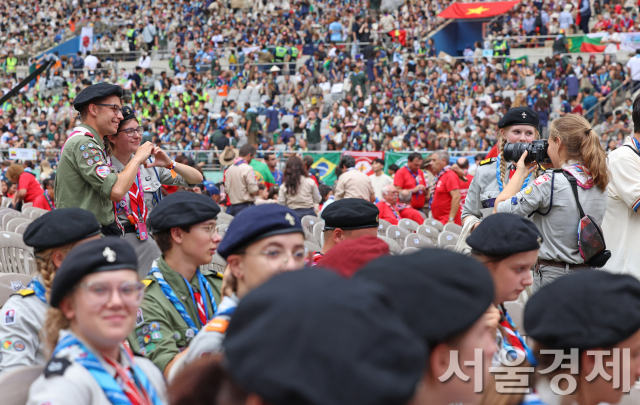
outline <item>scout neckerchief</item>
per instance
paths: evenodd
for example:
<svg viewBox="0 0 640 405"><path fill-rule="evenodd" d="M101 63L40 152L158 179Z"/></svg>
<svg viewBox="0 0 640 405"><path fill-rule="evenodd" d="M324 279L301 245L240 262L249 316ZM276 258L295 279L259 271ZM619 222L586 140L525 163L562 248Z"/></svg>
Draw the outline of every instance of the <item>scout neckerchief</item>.
<svg viewBox="0 0 640 405"><path fill-rule="evenodd" d="M172 303L187 325L193 330L194 336L198 333L199 329L191 318L186 309L166 280L157 266L157 261L152 262L152 268L149 274L154 276L158 282L165 297ZM202 294L205 290L209 297L214 314L217 308L211 286L198 269L196 273L200 287L200 294ZM210 319L207 307L201 298L200 303L204 312L205 322L201 321L200 309L198 305L192 288L189 282L183 277L189 291L195 309L198 314L200 326L201 327Z"/></svg>
<svg viewBox="0 0 640 405"><path fill-rule="evenodd" d="M385 204L389 207L396 218L398 220L400 220L401 219L399 214L393 205L392 205L386 201L385 200Z"/></svg>
<svg viewBox="0 0 640 405"><path fill-rule="evenodd" d="M44 303L47 304L44 286L40 283L37 277L34 277L31 281L26 288L34 291L36 296Z"/></svg>
<svg viewBox="0 0 640 405"><path fill-rule="evenodd" d="M503 344L504 348L507 352L514 351L518 356L525 355L529 363L533 366L537 366L537 361L534 356L532 350L529 348L520 334L516 329L509 315L503 305L500 305L499 309L501 313L501 317L500 324L509 336L503 337Z"/></svg>
<svg viewBox="0 0 640 405"><path fill-rule="evenodd" d="M430 195L429 202L429 209L431 209L432 201L433 203L433 198L435 191L435 187L436 187L440 177L446 172L450 170L450 165L446 165L435 177L434 184L434 193L433 191Z"/></svg>
<svg viewBox="0 0 640 405"><path fill-rule="evenodd" d="M140 168L138 167L136 176L128 193L131 210L130 212L128 208L124 196L120 204L124 210L128 220L135 227L137 238L143 241L148 239L148 235L146 227L146 223L148 212L144 199L144 193L140 187L141 181ZM113 168L112 158L108 160L109 166Z"/></svg>
<svg viewBox="0 0 640 405"><path fill-rule="evenodd" d="M496 176L498 184L499 190L501 193L503 190L503 182L500 175L500 169L501 159L499 154L496 161ZM532 172L525 180L523 185L520 190L521 190L525 189L528 185L531 179L534 174L534 172ZM511 173L510 176L508 177L511 177Z"/></svg>
<svg viewBox="0 0 640 405"><path fill-rule="evenodd" d="M242 164L247 162L242 158L235 158L233 162L234 165L237 166L238 166Z"/></svg>
<svg viewBox="0 0 640 405"><path fill-rule="evenodd" d="M587 167L579 163L572 164L566 164L562 166L563 170L569 173L576 179L577 185L584 189L588 189L594 186L593 178L590 172Z"/></svg>
<svg viewBox="0 0 640 405"><path fill-rule="evenodd" d="M114 405L162 405L161 401L157 395L155 390L142 370L134 363L131 355L125 350L120 350L122 356L127 356L133 372L131 374L132 378L126 375L127 379L139 392L139 402L135 402L131 400L130 396L125 393L114 377L107 371L99 360L91 351L87 349L83 343L72 334L68 334L58 342L52 356L54 357L61 351L65 349L70 349L65 351L71 355L74 362L86 368L98 383L111 403ZM134 382L129 381L133 378Z"/></svg>
<svg viewBox="0 0 640 405"><path fill-rule="evenodd" d="M47 191L43 191L45 192L43 193L51 209L51 210L55 210L56 208L54 203L49 196Z"/></svg>

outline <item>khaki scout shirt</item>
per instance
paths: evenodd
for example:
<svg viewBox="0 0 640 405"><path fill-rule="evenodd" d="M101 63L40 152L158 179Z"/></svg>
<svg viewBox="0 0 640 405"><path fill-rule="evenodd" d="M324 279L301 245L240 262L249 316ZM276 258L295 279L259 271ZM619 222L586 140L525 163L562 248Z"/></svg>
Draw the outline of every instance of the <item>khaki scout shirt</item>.
<svg viewBox="0 0 640 405"><path fill-rule="evenodd" d="M45 368L49 368L48 377L44 373L36 379L29 389L28 405L41 405L45 404L58 405L112 405L99 383L88 369L74 361L75 356L74 349L69 347L56 354L56 360L51 361ZM133 360L148 379L155 391L160 402L164 404L168 403L166 395L166 385L162 373L147 359L134 356ZM91 351L109 375L116 378L116 369L105 361L103 357L88 344L83 342L86 348ZM132 366L121 344L120 365L126 369ZM59 340L72 333L68 330L61 330ZM70 364L61 363L59 359L66 359Z"/></svg>
<svg viewBox="0 0 640 405"><path fill-rule="evenodd" d="M353 168L344 173L342 173L338 179L335 189L334 195L336 201L345 198L360 198L369 201L374 193L373 187L368 176L361 172L357 169Z"/></svg>
<svg viewBox="0 0 640 405"><path fill-rule="evenodd" d="M147 286L144 297L139 310L135 330L130 334L128 339L133 351L139 353L144 348L144 356L152 361L163 371L168 363L180 352L186 348L194 336L188 336L187 330L191 330L175 307L163 293L154 275L149 275L143 281ZM182 276L170 268L161 256L156 263L165 280L171 287L176 295L181 301L189 315L198 329L202 328L189 291ZM201 271L203 275L210 283L213 291L216 304L220 304L221 299L222 273L211 271ZM197 277L195 276L190 282L193 292L200 292L210 317L213 317L214 312L206 291L201 293Z"/></svg>
<svg viewBox="0 0 640 405"><path fill-rule="evenodd" d="M233 164L225 171L225 188L231 204L237 204L251 202L255 202L255 195L250 194L258 192L258 186L253 168L253 167L246 163L243 163L238 165Z"/></svg>
<svg viewBox="0 0 640 405"><path fill-rule="evenodd" d="M108 225L115 221L114 205L110 198L112 188L117 180L117 176L107 164L102 141L95 130L87 125L83 124L74 128L72 132L77 131L86 132L71 137L67 140L59 162L55 182L55 203L57 208L79 207L93 213L102 225Z"/></svg>

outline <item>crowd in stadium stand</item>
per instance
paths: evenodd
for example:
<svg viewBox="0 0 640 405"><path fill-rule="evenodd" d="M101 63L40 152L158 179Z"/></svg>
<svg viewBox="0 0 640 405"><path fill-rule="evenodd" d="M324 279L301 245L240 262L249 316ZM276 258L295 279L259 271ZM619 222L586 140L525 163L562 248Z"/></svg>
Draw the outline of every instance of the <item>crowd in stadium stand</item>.
<svg viewBox="0 0 640 405"><path fill-rule="evenodd" d="M95 37L95 51L59 60L50 79L31 82L28 90L2 104L0 147L38 147L53 167L68 130L77 124L78 117L71 104L76 94L89 84L104 81L120 84L126 91L124 103L132 106L143 120L144 138L171 150L223 150L227 145L239 148L248 141L261 149L407 151L449 150L475 154L489 151L495 144L497 122L510 107L526 105L538 111L544 136L550 119L569 113L584 113L594 124L607 151L617 148L630 130L630 99L617 112L603 113L593 106L622 84L630 82L629 70L609 54L580 58L558 50L552 58L536 60L520 59L494 59L483 57L483 49L492 49L498 40L471 43L463 59L428 59L437 53L433 40L425 40L428 32L438 24L435 13L447 5L436 2L409 2L395 12L376 12L357 3L313 2L259 2L248 11L246 4L198 3L156 3L149 9L128 8L116 23L111 12L100 19L83 7L71 17L79 24L92 23L119 26L117 30ZM514 27L529 27L529 19L541 20L550 34L556 32L554 23L560 3L525 3L491 26L496 36ZM260 103L224 100L218 111L211 111L211 96L250 89L260 93ZM142 49L148 53L133 54L138 66L133 69L116 69L106 49L127 52ZM606 5L601 10L618 30L630 15L623 8ZM150 69L150 55L164 51L169 59L170 71ZM5 58L3 88L7 92L20 79L9 69ZM53 8L36 13L40 21L51 16L51 25L62 25ZM293 51L306 58L304 63L290 63ZM203 154L199 161L213 163L210 156ZM332 93L335 84L341 85L343 92ZM43 61L31 60L31 71ZM4 32L17 27L3 24ZM580 13L569 6L563 12ZM577 29L574 21L566 30Z"/></svg>

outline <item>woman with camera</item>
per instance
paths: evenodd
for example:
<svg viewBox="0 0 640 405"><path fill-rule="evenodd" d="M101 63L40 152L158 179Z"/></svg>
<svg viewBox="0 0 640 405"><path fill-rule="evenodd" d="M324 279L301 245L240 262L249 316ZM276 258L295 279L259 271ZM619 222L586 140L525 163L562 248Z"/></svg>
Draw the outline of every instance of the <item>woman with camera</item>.
<svg viewBox="0 0 640 405"><path fill-rule="evenodd" d="M524 151L518 161L516 171L510 182L495 200L494 212L509 212L525 217L530 217L541 231L543 240L538 257L538 265L534 277L534 292L557 278L578 270L589 269L593 266L602 266L589 257L589 252L594 246L587 246L583 237L586 214L590 215L590 220L596 222L595 227L602 222L606 207L606 189L609 179L606 163L606 154L600 144L598 136L585 118L574 114L568 114L551 122L549 144L547 154L556 169L547 171L526 186L528 180L537 166L537 162L527 163L529 152ZM546 158L545 153L532 147L538 161ZM580 248L578 242L579 237L581 242Z"/></svg>
<svg viewBox="0 0 640 405"><path fill-rule="evenodd" d="M498 157L484 160L479 163L476 173L470 185L461 216L463 224L471 218L478 219L482 217L481 209L490 209L494 207L495 200L515 173L515 166L504 159L504 145L519 143L529 143L541 137L538 130L539 118L535 111L527 107L516 107L509 110L498 123L499 133ZM532 173L521 187L525 188L535 177Z"/></svg>

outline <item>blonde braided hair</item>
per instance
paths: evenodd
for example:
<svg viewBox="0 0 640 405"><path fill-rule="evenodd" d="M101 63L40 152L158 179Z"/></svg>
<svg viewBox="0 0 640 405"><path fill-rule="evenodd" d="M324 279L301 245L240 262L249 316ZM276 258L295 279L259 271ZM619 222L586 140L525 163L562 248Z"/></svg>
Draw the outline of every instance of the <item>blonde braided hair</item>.
<svg viewBox="0 0 640 405"><path fill-rule="evenodd" d="M499 135L498 154L500 158L500 178L503 184L505 183L505 177L507 173L507 163L504 157L504 148L507 143L506 137L506 133L510 130L512 126L507 126L499 130ZM540 134L537 128L534 128L536 136L535 139L540 139ZM539 168L537 169L535 175L537 177Z"/></svg>
<svg viewBox="0 0 640 405"><path fill-rule="evenodd" d="M67 244L53 248L46 249L37 253L36 256L36 263L38 272L42 275L43 283L46 291L47 299L49 299L53 281L57 268L53 261L52 256L55 251L59 251L66 255L77 242Z"/></svg>
<svg viewBox="0 0 640 405"><path fill-rule="evenodd" d="M46 315L45 324L43 329L46 337L46 347L50 356L52 354L57 344L59 336L59 332L64 329L69 329L71 321L67 318L61 310L56 308L49 308Z"/></svg>

